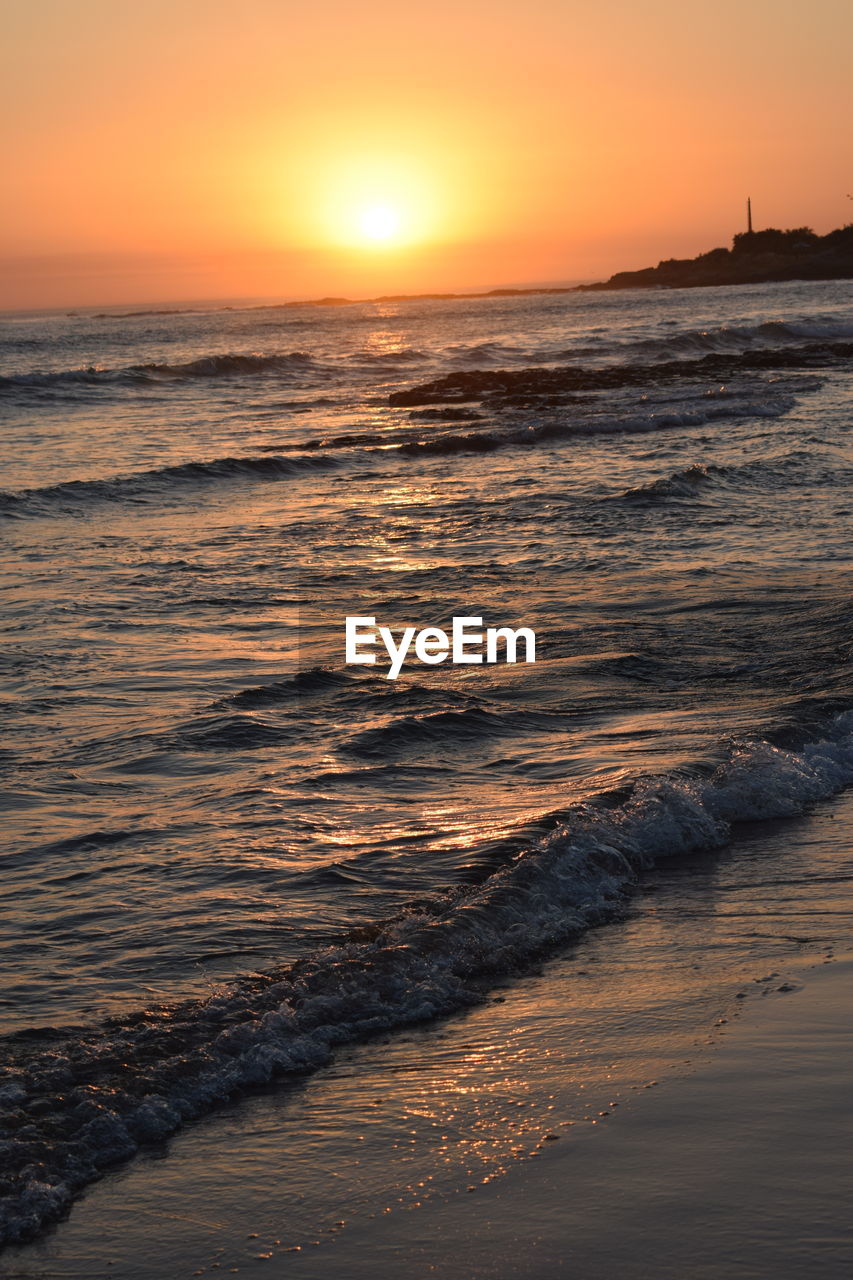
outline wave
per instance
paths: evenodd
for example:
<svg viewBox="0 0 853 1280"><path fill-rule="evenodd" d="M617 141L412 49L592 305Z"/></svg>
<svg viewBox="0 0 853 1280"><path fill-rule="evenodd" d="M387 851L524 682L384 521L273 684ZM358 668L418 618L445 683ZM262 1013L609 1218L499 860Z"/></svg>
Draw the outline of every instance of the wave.
<svg viewBox="0 0 853 1280"><path fill-rule="evenodd" d="M819 458L813 453L803 450L797 450L774 458L758 459L738 465L731 464L725 465L696 463L628 489L617 495L618 500L648 502L670 499L691 499L700 497L706 490L728 488L740 485L780 489L807 470L812 477L819 476L822 484L829 487L833 484L848 485L850 480L849 469L841 466L834 460L821 466Z"/></svg>
<svg viewBox="0 0 853 1280"><path fill-rule="evenodd" d="M258 710L298 701L303 704L309 699L334 700L335 714L358 713L360 717L380 715L392 704L395 713L411 712L420 717L437 707L447 713L476 707L480 704L470 695L408 681L402 686L389 682L383 674L367 674L351 675L321 667L299 671L289 678L243 689L227 695L212 705L212 710L236 708L243 710ZM379 730L368 731L367 744L371 741L370 734ZM357 733L351 741L355 741L361 736Z"/></svg>
<svg viewBox="0 0 853 1280"><path fill-rule="evenodd" d="M279 481L305 472L331 468L338 464L333 456L320 454L281 456L267 454L263 456L228 457L203 461L193 461L102 480L77 480L18 491L0 491L0 517L17 518L49 514L56 509L78 511L99 503L141 503L161 499L167 491L224 481Z"/></svg>
<svg viewBox="0 0 853 1280"><path fill-rule="evenodd" d="M624 356L625 351L666 357L665 361L650 364L641 360L600 365L601 351L595 350L596 363L586 366L559 363L590 353L588 348L556 352L512 348L497 342L460 346L452 345L432 353L409 347L390 352L360 351L339 362L324 362L301 350L282 353L214 353L183 362L150 362L112 368L97 366L0 374L0 396L41 395L73 395L90 390L166 386L196 381L269 376L302 378L341 375L346 367L362 367L392 373L421 362L466 366L425 384L393 392L388 399L391 406L408 407L441 404L452 406L480 400L515 401L649 384L690 374L719 379L747 369L784 369L849 359L853 351L852 343L834 340L853 336L853 326L772 322L750 330L728 329L644 341L615 350L614 356ZM507 361L516 368L477 368L477 364L493 365ZM824 339L796 347L790 344L815 335ZM747 333L765 345L744 344Z"/></svg>
<svg viewBox="0 0 853 1280"><path fill-rule="evenodd" d="M693 464L693 465L634 488L627 489L622 496L627 499L688 498L695 497L703 488L712 483L718 478L724 478L727 473L727 468L711 465Z"/></svg>
<svg viewBox="0 0 853 1280"><path fill-rule="evenodd" d="M256 716L237 714L201 717L178 728L169 736L168 745L171 749L202 753L208 752L239 751L253 752L280 745L288 736L286 730L274 724L268 723Z"/></svg>
<svg viewBox="0 0 853 1280"><path fill-rule="evenodd" d="M0 491L0 518L16 519L68 511L79 512L99 503L146 503L162 500L169 494L216 482L267 482L350 465L378 455L385 462L395 456L446 455L490 452L507 447L531 447L552 441L599 434L642 433L701 426L712 421L742 418L776 418L790 411L796 399L772 388L752 397L715 393L654 406L640 402L635 410L578 412L518 425L489 425L482 429L472 428L478 417L450 415L447 428L442 423L443 412L430 421L429 435L415 425L378 445L376 433L361 432L322 440L306 440L294 446L295 453L264 452L260 455L237 456L185 462L118 477L69 481L17 491ZM471 420L472 430L459 431L454 424Z"/></svg>
<svg viewBox="0 0 853 1280"><path fill-rule="evenodd" d="M357 683L355 677L318 667L295 673L292 677L262 685L242 689L221 699L219 705L227 705L250 710L273 706L282 702L313 695L322 695L352 686Z"/></svg>
<svg viewBox="0 0 853 1280"><path fill-rule="evenodd" d="M435 745L445 751L455 746L466 747L473 741L498 736L512 735L520 731L557 731L565 728L569 718L559 713L520 711L501 712L474 706L459 710L445 710L425 715L412 715L396 718L383 725L360 731L346 740L344 748L356 754L370 756L375 754L384 755L411 748L421 750Z"/></svg>
<svg viewBox="0 0 853 1280"><path fill-rule="evenodd" d="M0 392L18 392L22 390L96 386L139 385L189 380L297 372L319 367L311 355L300 351L267 355L235 353L213 354L182 363L166 363L154 362L127 366L114 369L93 366L55 371L22 373L0 376Z"/></svg>
<svg viewBox="0 0 853 1280"><path fill-rule="evenodd" d="M411 411L408 416L411 421L427 421L442 422L465 421L477 421L482 420L482 415L475 410L464 408L456 408L452 406L429 408Z"/></svg>
<svg viewBox="0 0 853 1280"><path fill-rule="evenodd" d="M4 1117L4 1174L0 1190L0 1241L26 1240L67 1211L74 1197L105 1168L127 1160L141 1147L158 1142L225 1101L287 1075L310 1072L329 1061L334 1048L481 1002L493 981L522 971L532 960L615 914L643 871L658 860L722 846L738 822L792 817L853 782L853 713L844 712L827 725L820 738L788 751L763 740L738 746L710 778L640 780L624 803L610 808L590 803L576 808L565 825L478 884L459 887L279 971L252 976L207 1000L154 1008L95 1027L21 1033L7 1038L7 1065L0 1076L0 1102Z"/></svg>
<svg viewBox="0 0 853 1280"><path fill-rule="evenodd" d="M645 357L681 364L689 363L689 357L751 358L780 362L797 361L797 343L804 352L843 345L853 339L853 325L836 319L810 319L764 322L753 325L728 325L630 341L612 348L607 364L600 363L608 354L599 340L585 341L582 334L577 345L567 348L523 346L494 340L468 344L455 342L429 352L412 346L383 352L365 348L346 357L346 365L395 368L431 361L461 368L455 378L477 375L477 365L493 366L503 362L515 367L512 377L523 376L522 361L540 367L540 372L568 373L565 362L593 356L595 364L588 369L571 369L575 375L586 373L590 385L615 385L612 378L622 368L645 367ZM92 365L76 368L14 372L0 375L0 395L20 392L157 385L203 379L332 372L338 364L325 364L305 350L285 352L224 352L207 354L187 361L155 361L112 368ZM159 310L129 315L172 316L196 311ZM624 365L626 353L640 358ZM121 319L117 314L93 318Z"/></svg>
<svg viewBox="0 0 853 1280"><path fill-rule="evenodd" d="M350 358L351 362L358 364L362 363L395 366L401 364L417 363L429 360L431 356L424 352L413 348L403 348L389 351L364 350L353 354Z"/></svg>
<svg viewBox="0 0 853 1280"><path fill-rule="evenodd" d="M768 389L751 397L715 393L656 406L639 403L635 409L607 410L542 417L539 421L520 425L492 425L459 432L453 424L478 418L450 416L445 429L440 415L431 421L429 435L416 426L378 444L376 433L361 432L327 439L301 441L293 454L274 454L275 444L259 456L235 456L183 463L107 479L77 480L17 491L0 491L0 518L17 519L68 511L79 512L99 503L149 503L197 486L219 482L270 482L317 471L342 467L379 456L385 464L390 458L426 455L450 456L462 453L486 453L505 448L530 447L570 438L625 433L639 434L700 427L713 421L781 417L794 407L795 397ZM644 496L643 489L626 493L626 497ZM667 486L661 481L662 495Z"/></svg>
<svg viewBox="0 0 853 1280"><path fill-rule="evenodd" d="M494 340L470 344L450 344L443 349L440 354L442 358L459 365L468 365L475 361L487 363L495 363L508 360L512 361L529 360L533 354L532 349ZM550 360L554 357L543 351L542 358Z"/></svg>
<svg viewBox="0 0 853 1280"><path fill-rule="evenodd" d="M516 427L497 427L460 433L449 433L407 441L396 446L404 454L453 454L463 452L490 452L504 447L523 446L527 447L573 437L626 433L641 434L664 430L696 428L714 421L753 418L781 418L794 407L795 399L789 395L777 395L715 399L710 397L697 406L689 401L664 407L608 412L563 414L558 418L546 418L535 423Z"/></svg>
<svg viewBox="0 0 853 1280"><path fill-rule="evenodd" d="M766 347L785 346L814 342L831 343L853 339L853 324L843 322L835 318L825 320L817 318L783 321L766 321L751 325L723 325L708 329L690 330L670 335L627 342L621 347L620 354L629 351L636 354L657 357L683 356L687 357L708 354L736 354ZM562 352L563 358L573 358L573 352Z"/></svg>

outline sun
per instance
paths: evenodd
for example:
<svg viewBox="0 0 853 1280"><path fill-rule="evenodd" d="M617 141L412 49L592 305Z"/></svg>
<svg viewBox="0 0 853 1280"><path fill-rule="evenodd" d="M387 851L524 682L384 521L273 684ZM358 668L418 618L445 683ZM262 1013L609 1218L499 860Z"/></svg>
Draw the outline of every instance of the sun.
<svg viewBox="0 0 853 1280"><path fill-rule="evenodd" d="M361 259L385 257L389 260L402 257L442 237L445 230L446 214L441 175L427 161L402 151L387 154L371 153L355 147L348 156L332 150L318 165L315 178L305 185L304 208L306 239L310 242L340 249Z"/></svg>
<svg viewBox="0 0 853 1280"><path fill-rule="evenodd" d="M357 224L362 237L369 242L379 245L392 243L400 236L402 221L399 210L391 205L383 203L365 205L358 213Z"/></svg>

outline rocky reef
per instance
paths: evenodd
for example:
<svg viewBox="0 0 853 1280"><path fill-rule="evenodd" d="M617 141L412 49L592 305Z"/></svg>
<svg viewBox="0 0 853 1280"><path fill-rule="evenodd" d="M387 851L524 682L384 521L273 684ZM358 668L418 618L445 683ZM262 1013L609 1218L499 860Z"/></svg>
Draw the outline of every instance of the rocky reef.
<svg viewBox="0 0 853 1280"><path fill-rule="evenodd" d="M820 371L829 366L853 361L853 342L813 342L794 347L767 348L730 354L712 353L695 360L675 359L653 364L630 363L597 368L573 366L527 368L518 370L459 370L436 380L390 393L387 403L394 407L415 408L419 406L463 406L476 403L493 410L554 407L575 403L589 393L629 387L656 387L678 380L701 378L721 382L746 372L773 372L791 369Z"/></svg>

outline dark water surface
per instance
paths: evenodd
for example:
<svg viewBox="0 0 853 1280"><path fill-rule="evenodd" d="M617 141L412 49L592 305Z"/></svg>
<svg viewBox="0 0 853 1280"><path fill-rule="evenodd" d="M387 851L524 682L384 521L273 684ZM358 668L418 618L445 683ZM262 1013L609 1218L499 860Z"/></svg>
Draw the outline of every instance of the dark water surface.
<svg viewBox="0 0 853 1280"><path fill-rule="evenodd" d="M742 821L793 816L853 781L853 699L850 686L851 290L847 283L200 313L5 317L0 322L0 415L3 425L4 657L2 992L6 1177L0 1234L19 1239L56 1215L97 1172L245 1088L325 1063L336 1045L478 1002L490 984L618 910L639 871L659 858L722 846ZM399 680L343 662L344 617L358 614L391 626L448 626L454 614L537 631L536 665L406 666Z"/></svg>

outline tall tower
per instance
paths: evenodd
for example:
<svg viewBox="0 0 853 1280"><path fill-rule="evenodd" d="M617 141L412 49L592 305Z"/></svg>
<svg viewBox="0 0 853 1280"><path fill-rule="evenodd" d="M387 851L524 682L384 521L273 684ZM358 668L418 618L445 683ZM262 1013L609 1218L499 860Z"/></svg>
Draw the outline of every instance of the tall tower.
<svg viewBox="0 0 853 1280"><path fill-rule="evenodd" d="M747 227L748 235L753 233L752 217L751 204L751 198L748 198L747 203L748 229Z"/></svg>

